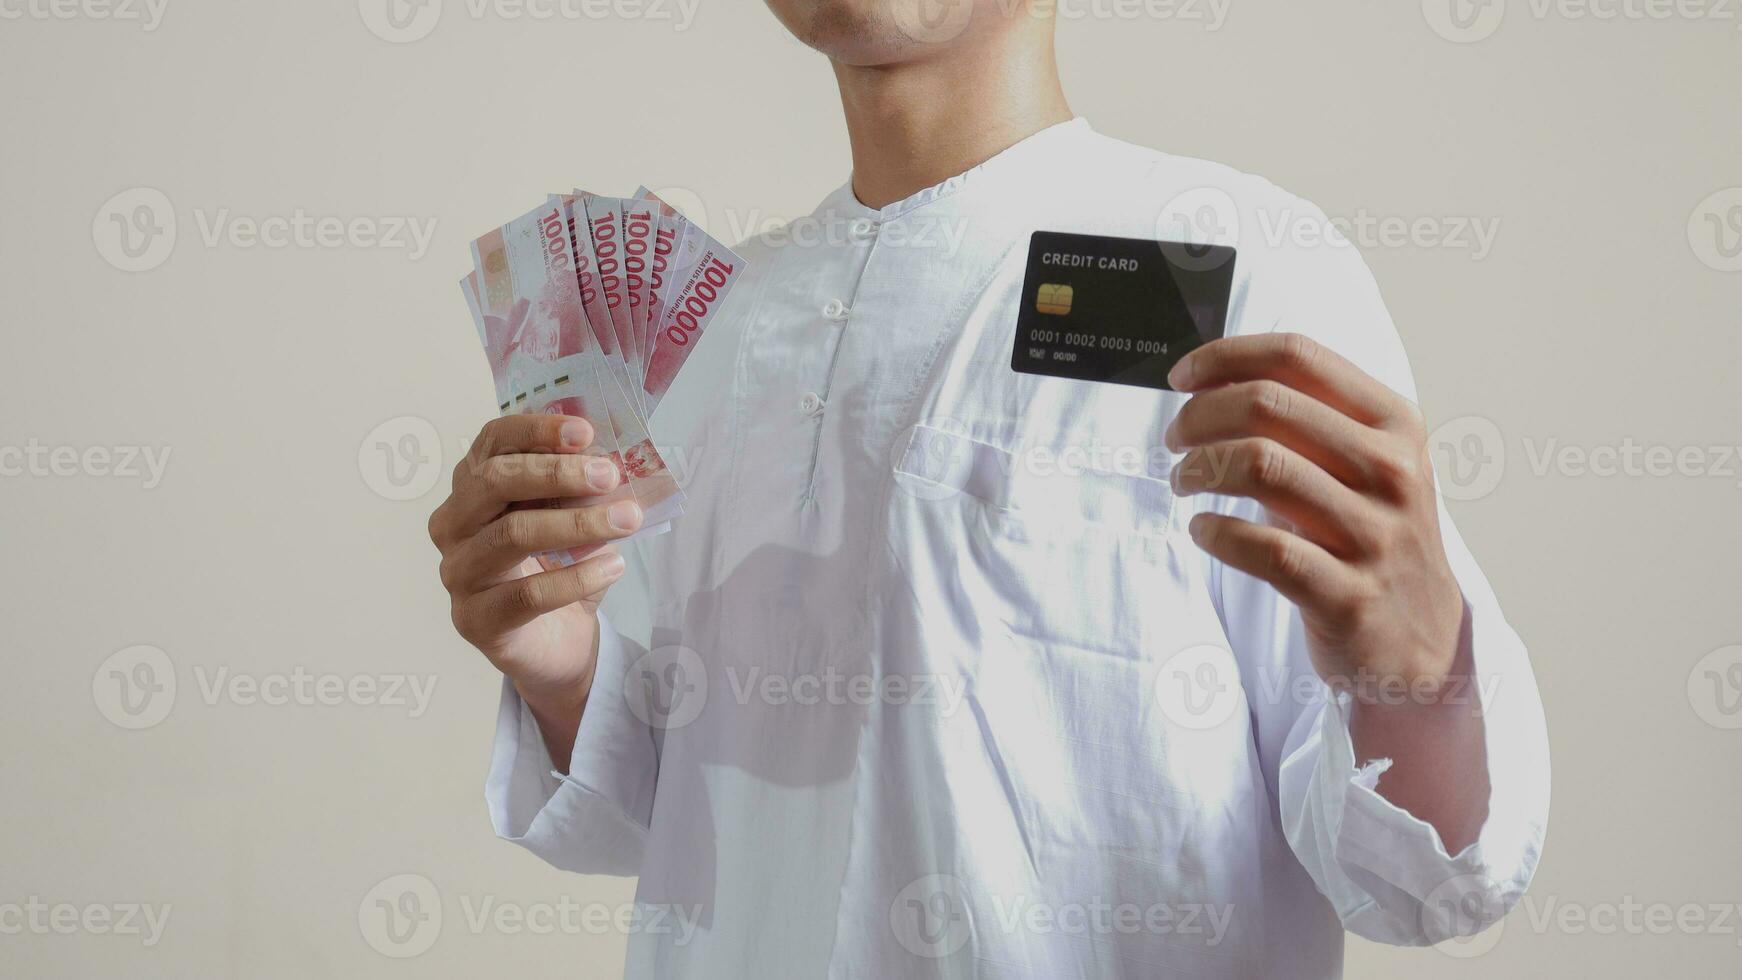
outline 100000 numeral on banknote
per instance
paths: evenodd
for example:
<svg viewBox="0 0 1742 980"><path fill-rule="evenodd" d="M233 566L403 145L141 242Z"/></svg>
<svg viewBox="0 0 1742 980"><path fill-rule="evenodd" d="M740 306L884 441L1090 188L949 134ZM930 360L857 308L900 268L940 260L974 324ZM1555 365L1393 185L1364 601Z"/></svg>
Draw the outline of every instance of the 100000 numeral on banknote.
<svg viewBox="0 0 1742 980"><path fill-rule="evenodd" d="M741 274L743 260L643 187L633 199L608 198L582 191L552 196L543 204L472 242L473 271L460 283L490 364L500 412L564 414L586 419L597 436L588 451L614 461L623 479L609 500L632 496L644 511L642 535L661 533L683 512L684 494L651 440L648 422ZM567 565L586 557L582 554L542 555L547 564Z"/></svg>

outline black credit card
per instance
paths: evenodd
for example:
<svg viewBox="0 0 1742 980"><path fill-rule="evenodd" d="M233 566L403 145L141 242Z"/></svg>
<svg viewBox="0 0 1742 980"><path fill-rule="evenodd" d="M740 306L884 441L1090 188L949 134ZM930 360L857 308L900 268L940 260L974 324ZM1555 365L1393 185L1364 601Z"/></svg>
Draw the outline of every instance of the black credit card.
<svg viewBox="0 0 1742 980"><path fill-rule="evenodd" d="M1228 246L1199 245L1043 231L1032 235L1011 366L1021 373L1168 389L1167 373L1188 351L1224 335L1235 266L1236 250Z"/></svg>

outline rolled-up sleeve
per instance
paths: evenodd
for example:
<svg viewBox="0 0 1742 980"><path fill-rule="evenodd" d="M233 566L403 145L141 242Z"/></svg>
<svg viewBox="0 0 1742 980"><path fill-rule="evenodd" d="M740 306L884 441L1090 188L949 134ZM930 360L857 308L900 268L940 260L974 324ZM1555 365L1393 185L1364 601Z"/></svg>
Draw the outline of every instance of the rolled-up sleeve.
<svg viewBox="0 0 1742 980"><path fill-rule="evenodd" d="M1356 758L1350 731L1348 694L1334 697L1313 671L1299 612L1266 584L1218 563L1213 567L1218 607L1252 694L1253 722L1290 847L1348 930L1378 942L1416 946L1473 934L1501 918L1521 898L1534 873L1546 830L1550 784L1548 743L1540 696L1523 643L1503 617L1495 595L1441 504L1438 512L1448 559L1464 594L1466 618L1463 639L1475 673L1468 696L1479 699L1490 790L1487 816L1476 840L1457 854L1448 854L1435 828L1390 802L1377 791L1393 761ZM1373 277L1355 248L1341 242L1271 254L1266 279L1277 316L1271 329L1309 335L1409 399L1416 399L1415 384L1402 345ZM1265 521L1266 513L1249 499L1221 498L1205 506L1249 520ZM1316 691L1315 696L1263 699L1254 685L1280 672L1289 683L1268 690ZM1312 205L1297 201L1300 211L1323 217Z"/></svg>
<svg viewBox="0 0 1742 980"><path fill-rule="evenodd" d="M495 834L524 847L557 868L588 874L633 875L639 872L658 774L658 749L652 728L633 713L623 695L625 677L642 650L612 629L609 620L601 612L598 666L591 696L582 717L567 775L557 773L532 714L509 681L504 681L485 796Z"/></svg>
<svg viewBox="0 0 1742 980"><path fill-rule="evenodd" d="M1474 934L1504 916L1524 894L1536 867L1546 829L1549 801L1547 741L1539 695L1522 642L1501 617L1493 593L1442 513L1449 556L1466 596L1466 641L1476 670L1466 694L1480 703L1490 789L1487 816L1477 839L1457 854L1449 854L1435 828L1388 801L1376 788L1392 766L1391 760L1356 758L1349 726L1350 696L1325 697L1296 716L1283 749L1278 789L1284 829L1293 850L1350 931L1376 941L1402 945L1422 945Z"/></svg>

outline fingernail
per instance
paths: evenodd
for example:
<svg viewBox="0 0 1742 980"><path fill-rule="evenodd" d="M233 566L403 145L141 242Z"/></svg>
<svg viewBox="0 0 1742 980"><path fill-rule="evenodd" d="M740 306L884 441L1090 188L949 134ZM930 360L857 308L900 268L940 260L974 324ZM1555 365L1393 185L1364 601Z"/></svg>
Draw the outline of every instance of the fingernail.
<svg viewBox="0 0 1742 980"><path fill-rule="evenodd" d="M584 421L579 419L566 421L560 428L559 437L564 446L582 448L590 444L591 440L590 426Z"/></svg>
<svg viewBox="0 0 1742 980"><path fill-rule="evenodd" d="M1192 355L1188 355L1172 367L1168 375L1169 385L1176 390L1181 391L1188 390L1193 380L1194 369L1193 364L1194 360Z"/></svg>
<svg viewBox="0 0 1742 980"><path fill-rule="evenodd" d="M596 458L589 461L585 467L585 475L589 485L595 490L606 491L614 488L618 482L618 472L616 467L610 460L602 458Z"/></svg>
<svg viewBox="0 0 1742 980"><path fill-rule="evenodd" d="M620 554L610 553L600 560L600 576L607 581L615 581L623 575L626 569L626 562Z"/></svg>
<svg viewBox="0 0 1742 980"><path fill-rule="evenodd" d="M1176 419L1170 423L1164 432L1163 438L1164 446L1169 450L1176 453L1181 450L1178 444L1177 427L1177 416Z"/></svg>
<svg viewBox="0 0 1742 980"><path fill-rule="evenodd" d="M633 531L639 523L641 515L641 509L637 503L631 500L625 500L612 504L607 511L607 518L612 528L618 531Z"/></svg>
<svg viewBox="0 0 1742 980"><path fill-rule="evenodd" d="M1195 542L1200 542L1204 529L1208 522L1208 516L1201 513L1194 516L1188 523L1188 533L1191 539Z"/></svg>

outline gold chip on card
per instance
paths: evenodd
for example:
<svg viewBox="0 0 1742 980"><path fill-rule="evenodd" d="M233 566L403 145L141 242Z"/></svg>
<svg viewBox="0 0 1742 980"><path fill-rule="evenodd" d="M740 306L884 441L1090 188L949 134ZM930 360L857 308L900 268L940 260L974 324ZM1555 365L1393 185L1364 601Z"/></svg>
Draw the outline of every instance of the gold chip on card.
<svg viewBox="0 0 1742 980"><path fill-rule="evenodd" d="M1070 314L1074 297L1074 289L1071 285L1051 284L1040 284L1036 302L1036 310L1042 314L1063 316Z"/></svg>

